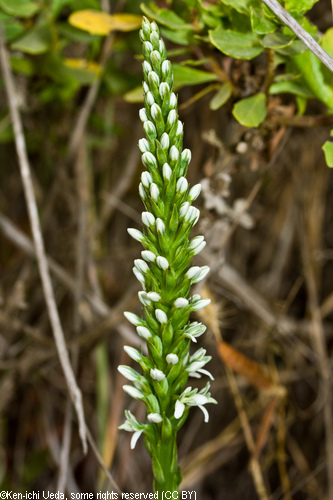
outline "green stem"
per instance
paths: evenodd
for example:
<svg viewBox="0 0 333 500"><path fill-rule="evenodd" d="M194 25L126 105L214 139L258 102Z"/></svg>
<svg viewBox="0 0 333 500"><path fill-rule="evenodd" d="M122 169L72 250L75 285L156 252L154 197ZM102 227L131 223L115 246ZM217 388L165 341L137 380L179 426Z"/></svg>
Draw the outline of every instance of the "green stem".
<svg viewBox="0 0 333 500"><path fill-rule="evenodd" d="M174 431L169 439L161 437L158 441L156 447L153 451L152 458L154 478L154 491L160 493L168 491L172 492L177 491L177 493L182 478L180 469L178 465L177 447L176 440L176 434Z"/></svg>

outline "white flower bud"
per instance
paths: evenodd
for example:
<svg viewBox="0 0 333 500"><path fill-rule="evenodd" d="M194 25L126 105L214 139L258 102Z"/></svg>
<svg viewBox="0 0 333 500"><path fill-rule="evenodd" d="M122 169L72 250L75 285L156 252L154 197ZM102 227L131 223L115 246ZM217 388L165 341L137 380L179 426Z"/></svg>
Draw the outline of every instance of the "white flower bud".
<svg viewBox="0 0 333 500"><path fill-rule="evenodd" d="M148 262L155 262L156 258L155 254L153 252L146 250L145 250L141 252L141 254L142 258Z"/></svg>
<svg viewBox="0 0 333 500"><path fill-rule="evenodd" d="M178 119L177 132L176 130L176 135L179 136L183 134L183 125L181 121L179 120Z"/></svg>
<svg viewBox="0 0 333 500"><path fill-rule="evenodd" d="M191 206L188 211L185 217L185 220L191 223L195 224L198 220L200 216L200 211L196 208L192 206Z"/></svg>
<svg viewBox="0 0 333 500"><path fill-rule="evenodd" d="M150 53L150 58L152 63L155 64L159 65L161 62L161 57L160 53L156 50L154 50L154 51Z"/></svg>
<svg viewBox="0 0 333 500"><path fill-rule="evenodd" d="M139 111L139 115L140 119L143 123L147 121L148 119L148 118L145 108L141 108Z"/></svg>
<svg viewBox="0 0 333 500"><path fill-rule="evenodd" d="M139 271L138 270L137 268L133 267L132 269L133 273L137 279L143 286L144 288L145 284L145 278L143 274Z"/></svg>
<svg viewBox="0 0 333 500"><path fill-rule="evenodd" d="M141 182L140 181L139 188L139 192L140 196L142 199L142 200L146 199L147 196L146 195L145 189L144 188Z"/></svg>
<svg viewBox="0 0 333 500"><path fill-rule="evenodd" d="M141 153L145 153L145 152L149 151L149 145L148 141L144 138L142 139L140 139L138 143L138 146L141 152Z"/></svg>
<svg viewBox="0 0 333 500"><path fill-rule="evenodd" d="M156 221L156 227L157 231L161 233L162 235L165 231L165 226L163 222L160 218L157 218ZM140 234L142 234L141 232Z"/></svg>
<svg viewBox="0 0 333 500"><path fill-rule="evenodd" d="M133 369L125 365L119 365L117 368L120 373L127 379L133 382L138 382L140 378L140 375Z"/></svg>
<svg viewBox="0 0 333 500"><path fill-rule="evenodd" d="M170 139L169 140L169 135L167 133L163 133L160 140L161 145L164 150L165 150L169 149Z"/></svg>
<svg viewBox="0 0 333 500"><path fill-rule="evenodd" d="M177 106L177 98L174 92L172 92L170 96L170 107L172 108L176 108Z"/></svg>
<svg viewBox="0 0 333 500"><path fill-rule="evenodd" d="M206 242L204 240L194 251L194 255L198 255L205 247L206 246Z"/></svg>
<svg viewBox="0 0 333 500"><path fill-rule="evenodd" d="M160 80L156 72L155 71L151 71L148 75L148 80L151 87L155 84L157 86L161 85L160 84ZM156 51L152 52L155 53L156 53Z"/></svg>
<svg viewBox="0 0 333 500"><path fill-rule="evenodd" d="M152 116L155 121L159 115L160 117L162 113L161 110L160 106L155 103L151 106L151 108L150 113L151 111L151 116Z"/></svg>
<svg viewBox="0 0 333 500"><path fill-rule="evenodd" d="M157 369L151 369L150 371L150 375L152 379L159 381L162 381L165 377L165 375L161 370Z"/></svg>
<svg viewBox="0 0 333 500"><path fill-rule="evenodd" d="M180 177L177 182L176 187L177 191L181 194L185 193L188 188L188 182L186 178L184 177ZM147 154L149 153L144 153Z"/></svg>
<svg viewBox="0 0 333 500"><path fill-rule="evenodd" d="M200 270L200 271L197 276L193 279L192 278L192 283L196 283L204 279L209 272L210 270L211 269L207 266L203 266Z"/></svg>
<svg viewBox="0 0 333 500"><path fill-rule="evenodd" d="M197 311L202 309L211 303L211 299L202 299L197 301L192 305L191 306L191 310L193 311Z"/></svg>
<svg viewBox="0 0 333 500"><path fill-rule="evenodd" d="M153 46L152 45L149 41L145 41L143 44L145 50L149 52L150 54L153 50Z"/></svg>
<svg viewBox="0 0 333 500"><path fill-rule="evenodd" d="M188 248L190 250L194 250L200 246L204 240L204 236L195 236L190 242Z"/></svg>
<svg viewBox="0 0 333 500"><path fill-rule="evenodd" d="M141 175L141 181L144 187L148 188L152 182L152 178L150 173L145 171Z"/></svg>
<svg viewBox="0 0 333 500"><path fill-rule="evenodd" d="M186 298L181 298L176 299L174 303L174 306L179 309L184 308L188 306L189 302Z"/></svg>
<svg viewBox="0 0 333 500"><path fill-rule="evenodd" d="M147 264L144 260L140 259L135 259L134 262L135 266L140 272L145 274L146 273L149 271L149 268Z"/></svg>
<svg viewBox="0 0 333 500"><path fill-rule="evenodd" d="M191 151L188 149L184 149L182 152L181 156L181 160L184 161L186 161L187 164L189 164L191 160Z"/></svg>
<svg viewBox="0 0 333 500"><path fill-rule="evenodd" d="M151 302L147 297L147 293L144 291L140 291L139 293L138 291L138 296L141 303L145 306L149 306Z"/></svg>
<svg viewBox="0 0 333 500"><path fill-rule="evenodd" d="M201 270L201 268L197 266L192 266L194 267L189 268L187 272L185 273L185 277L188 279L192 279L200 274Z"/></svg>
<svg viewBox="0 0 333 500"><path fill-rule="evenodd" d="M123 388L124 391L128 394L135 399L142 399L144 398L144 394L141 391L134 387L130 385L124 385Z"/></svg>
<svg viewBox="0 0 333 500"><path fill-rule="evenodd" d="M175 109L173 109L169 112L167 120L167 125L170 127L174 124L177 118L177 114Z"/></svg>
<svg viewBox="0 0 333 500"><path fill-rule="evenodd" d="M143 127L146 134L149 138L151 136L156 137L157 133L156 132L156 128L154 124L149 120L148 120L144 122Z"/></svg>
<svg viewBox="0 0 333 500"><path fill-rule="evenodd" d="M126 317L129 322L135 326L137 326L142 325L143 321L140 317L133 313L129 312L124 312L124 316Z"/></svg>
<svg viewBox="0 0 333 500"><path fill-rule="evenodd" d="M130 358L137 362L139 362L142 358L142 356L138 350L132 347L128 346L124 346L124 350L128 355Z"/></svg>
<svg viewBox="0 0 333 500"><path fill-rule="evenodd" d="M149 226L153 226L155 223L155 218L153 214L149 212L143 212L141 217L142 219L143 224L149 227Z"/></svg>
<svg viewBox="0 0 333 500"><path fill-rule="evenodd" d="M181 206L179 212L179 214L181 218L185 217L190 207L190 206L189 202L184 202Z"/></svg>
<svg viewBox="0 0 333 500"><path fill-rule="evenodd" d="M150 292L148 293L147 294L147 298L152 301L155 302L159 302L161 299L161 295L156 292Z"/></svg>
<svg viewBox="0 0 333 500"><path fill-rule="evenodd" d="M166 270L169 268L169 263L167 259L161 256L159 256L156 258L156 262L159 268L165 271Z"/></svg>
<svg viewBox="0 0 333 500"><path fill-rule="evenodd" d="M146 340L148 340L152 335L149 329L143 326L137 326L137 331L138 335Z"/></svg>
<svg viewBox="0 0 333 500"><path fill-rule="evenodd" d="M131 237L138 241L142 243L143 242L145 241L145 237L139 230L132 228L128 228L127 230Z"/></svg>
<svg viewBox="0 0 333 500"><path fill-rule="evenodd" d="M151 31L153 32L157 32L158 35L159 31L158 27L154 21L153 20L150 24Z"/></svg>
<svg viewBox="0 0 333 500"><path fill-rule="evenodd" d="M159 87L159 93L162 99L163 99L166 92L170 92L170 88L167 82L162 82Z"/></svg>
<svg viewBox="0 0 333 500"><path fill-rule="evenodd" d="M167 163L165 163L162 168L163 176L164 180L170 180L172 175L172 171L170 167Z"/></svg>
<svg viewBox="0 0 333 500"><path fill-rule="evenodd" d="M146 82L143 82L143 90L145 94L149 91L149 88Z"/></svg>
<svg viewBox="0 0 333 500"><path fill-rule="evenodd" d="M159 41L159 52L162 54L165 50L165 45L163 40L161 38Z"/></svg>
<svg viewBox="0 0 333 500"><path fill-rule="evenodd" d="M168 322L168 319L166 313L160 309L156 309L155 312L155 316L159 323L164 324Z"/></svg>
<svg viewBox="0 0 333 500"><path fill-rule="evenodd" d="M174 365L178 363L179 359L177 355L172 353L171 353L167 355L166 358L167 363Z"/></svg>
<svg viewBox="0 0 333 500"><path fill-rule="evenodd" d="M146 100L150 107L151 106L155 103L155 101L153 95L149 90L146 95Z"/></svg>
<svg viewBox="0 0 333 500"><path fill-rule="evenodd" d="M189 197L191 201L192 201L196 200L199 195L200 195L202 187L201 188L201 184L196 184L190 189L189 193Z"/></svg>
<svg viewBox="0 0 333 500"><path fill-rule="evenodd" d="M163 419L160 414L156 413L151 413L147 415L147 420L148 418L149 422L159 424L157 423L161 423L163 420Z"/></svg>
<svg viewBox="0 0 333 500"><path fill-rule="evenodd" d="M142 161L145 167L148 168L157 168L157 164L156 159L152 153L148 151L148 152L143 153L142 157Z"/></svg>
<svg viewBox="0 0 333 500"><path fill-rule="evenodd" d="M173 145L170 149L169 156L171 161L174 162L178 160L179 156L179 152L176 146Z"/></svg>
<svg viewBox="0 0 333 500"><path fill-rule="evenodd" d="M144 61L143 64L143 69L144 73L150 74L148 73L152 71L152 68L150 64L146 61Z"/></svg>
<svg viewBox="0 0 333 500"><path fill-rule="evenodd" d="M171 64L169 60L164 60L161 67L163 77L164 77L171 73L172 69L171 68Z"/></svg>
<svg viewBox="0 0 333 500"><path fill-rule="evenodd" d="M151 197L154 201L158 201L159 197L159 191L158 186L154 183L153 182L150 186L150 193Z"/></svg>

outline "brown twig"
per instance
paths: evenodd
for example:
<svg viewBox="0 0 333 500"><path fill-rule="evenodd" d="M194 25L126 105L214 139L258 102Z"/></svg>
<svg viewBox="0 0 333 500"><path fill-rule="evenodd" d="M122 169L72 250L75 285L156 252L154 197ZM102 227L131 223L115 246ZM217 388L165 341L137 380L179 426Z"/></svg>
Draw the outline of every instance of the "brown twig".
<svg viewBox="0 0 333 500"><path fill-rule="evenodd" d="M14 81L9 62L8 54L5 46L3 32L0 28L0 55L6 91L8 98L11 117L14 131L16 147L23 186L36 253L37 261L50 321L60 361L71 397L76 410L79 426L79 431L82 443L84 453L87 453L87 447L84 412L82 402L81 392L77 384L73 370L70 361L58 312L51 280L39 218L35 195L27 153L25 140L15 87Z"/></svg>

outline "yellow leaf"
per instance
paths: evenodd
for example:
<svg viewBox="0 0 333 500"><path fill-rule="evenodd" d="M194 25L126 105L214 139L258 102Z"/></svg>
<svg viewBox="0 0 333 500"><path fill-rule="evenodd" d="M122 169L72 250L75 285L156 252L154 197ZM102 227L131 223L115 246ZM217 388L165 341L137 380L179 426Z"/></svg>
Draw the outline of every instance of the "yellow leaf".
<svg viewBox="0 0 333 500"><path fill-rule="evenodd" d="M141 16L129 14L120 14L110 15L104 12L89 10L80 10L82 11L77 11L71 14L68 21L71 25L95 35L106 35L115 30L124 31L129 31L137 29L141 26L142 18Z"/></svg>

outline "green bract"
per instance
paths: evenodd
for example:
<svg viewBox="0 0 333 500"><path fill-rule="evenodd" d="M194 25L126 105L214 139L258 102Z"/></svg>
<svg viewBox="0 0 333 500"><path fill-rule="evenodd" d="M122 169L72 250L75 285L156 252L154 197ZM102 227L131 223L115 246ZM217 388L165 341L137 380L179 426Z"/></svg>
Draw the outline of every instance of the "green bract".
<svg viewBox="0 0 333 500"><path fill-rule="evenodd" d="M199 210L191 205L200 193L200 184L189 188L186 175L191 156L190 151L182 148L183 138L183 125L178 119L177 98L173 91L173 74L171 64L167 57L164 41L160 39L157 25L144 18L140 35L142 41L144 58L143 67L144 80L143 85L145 108L139 111L146 137L138 142L146 172L142 173L139 191L146 210L142 213L143 232L133 229L128 230L131 236L143 244L142 259L135 259L133 271L144 289L138 295L143 307L143 318L129 312L125 313L127 319L137 327L138 335L147 342L148 357L135 349L125 346L126 353L141 366L142 373L125 366L119 367L120 372L135 385L124 385L124 390L133 397L143 401L147 409L147 423L138 423L130 412L126 412L126 421L121 428L134 432L131 444L133 448L140 435L144 435L146 447L152 458L155 491L177 491L181 480L181 474L177 462L176 434L186 420L190 406L198 406L204 412L204 419L208 422L208 414L204 404L217 402L209 394L209 384L201 390L185 387L189 376L200 378L202 374L213 377L203 368L210 359L202 348L190 356L189 352L191 341L197 342L196 338L204 332L205 328L201 323L189 322L190 313L206 306L210 301L197 295L189 297L191 285L203 279L209 271L208 267L190 266L192 258L205 247L204 236L198 236L189 241L190 231L199 219Z"/></svg>

